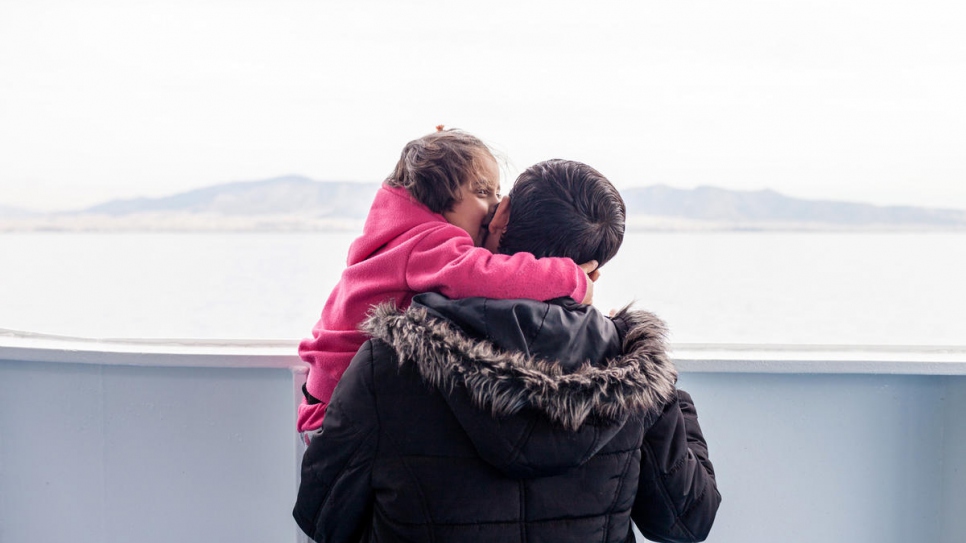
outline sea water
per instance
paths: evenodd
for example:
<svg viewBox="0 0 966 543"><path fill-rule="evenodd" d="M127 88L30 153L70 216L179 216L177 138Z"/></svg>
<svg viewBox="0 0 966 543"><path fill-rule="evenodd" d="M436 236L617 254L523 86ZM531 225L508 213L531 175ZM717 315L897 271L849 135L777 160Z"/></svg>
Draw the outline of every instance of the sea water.
<svg viewBox="0 0 966 543"><path fill-rule="evenodd" d="M668 322L673 343L861 344L866 345L966 345L966 233L811 233L777 232L656 233L630 232L616 258L604 266L595 290L595 306L606 311L634 302L636 308L651 310ZM308 335L343 268L348 247L356 233L24 233L0 235L0 329L97 338L295 339Z"/></svg>

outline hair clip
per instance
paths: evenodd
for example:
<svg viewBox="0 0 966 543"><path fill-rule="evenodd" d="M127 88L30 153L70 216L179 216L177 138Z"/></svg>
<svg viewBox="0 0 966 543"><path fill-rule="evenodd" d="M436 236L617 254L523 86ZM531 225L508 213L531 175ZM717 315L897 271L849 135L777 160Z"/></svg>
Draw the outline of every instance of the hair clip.
<svg viewBox="0 0 966 543"><path fill-rule="evenodd" d="M436 128L437 132L441 132L444 131L444 125L442 124L440 124L436 126Z"/></svg>

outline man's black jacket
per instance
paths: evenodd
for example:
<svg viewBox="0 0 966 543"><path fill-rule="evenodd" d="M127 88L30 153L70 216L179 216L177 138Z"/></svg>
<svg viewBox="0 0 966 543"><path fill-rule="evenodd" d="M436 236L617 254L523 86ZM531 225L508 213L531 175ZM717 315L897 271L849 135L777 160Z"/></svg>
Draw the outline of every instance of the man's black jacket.
<svg viewBox="0 0 966 543"><path fill-rule="evenodd" d="M418 295L405 313L388 306L378 307L364 326L373 339L363 344L337 387L327 411L322 435L311 442L303 460L302 479L294 514L299 526L317 542L383 541L456 542L632 542L631 518L647 538L659 541L700 541L706 538L721 500L691 397L674 387L676 372L667 355L664 324L651 313L623 310L611 320L592 308L561 300L545 303L522 300L449 299L432 293Z"/></svg>

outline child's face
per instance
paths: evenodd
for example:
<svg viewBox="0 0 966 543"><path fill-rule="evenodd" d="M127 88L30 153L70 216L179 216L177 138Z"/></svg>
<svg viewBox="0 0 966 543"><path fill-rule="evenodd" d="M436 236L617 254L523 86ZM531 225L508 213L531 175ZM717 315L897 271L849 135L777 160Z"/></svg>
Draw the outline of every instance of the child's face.
<svg viewBox="0 0 966 543"><path fill-rule="evenodd" d="M454 204L452 210L443 212L444 218L450 223L466 231L472 238L475 246L481 246L486 236L486 219L499 202L500 182L500 173L496 160L489 156L480 157L477 178L465 180L460 187L460 200Z"/></svg>

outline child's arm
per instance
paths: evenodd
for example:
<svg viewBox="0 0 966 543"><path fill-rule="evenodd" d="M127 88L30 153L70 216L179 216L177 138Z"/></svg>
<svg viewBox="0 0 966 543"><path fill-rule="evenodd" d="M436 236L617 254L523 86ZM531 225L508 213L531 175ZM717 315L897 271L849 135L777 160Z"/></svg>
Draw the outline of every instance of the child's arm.
<svg viewBox="0 0 966 543"><path fill-rule="evenodd" d="M409 255L406 272L406 280L411 290L417 292L436 291L450 298L485 297L504 299L522 298L546 300L567 295L579 303L589 303L593 288L587 272L568 258L535 258L531 253L519 253L512 255L493 254L486 249L474 246L468 235L454 235L450 228L430 230ZM591 270L597 264L589 264Z"/></svg>

